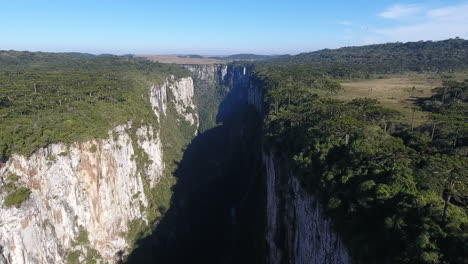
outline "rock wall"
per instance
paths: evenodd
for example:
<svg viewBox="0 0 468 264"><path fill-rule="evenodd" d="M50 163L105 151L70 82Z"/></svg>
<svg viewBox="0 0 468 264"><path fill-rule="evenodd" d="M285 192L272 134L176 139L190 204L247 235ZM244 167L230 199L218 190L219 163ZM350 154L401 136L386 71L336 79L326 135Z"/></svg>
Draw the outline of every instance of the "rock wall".
<svg viewBox="0 0 468 264"><path fill-rule="evenodd" d="M260 87L253 82L251 80L250 76L253 70L253 66L249 65L225 64L214 64L212 65L184 65L184 67L191 71L193 74L197 89L209 89L214 85L220 85L225 87L229 91L219 108L218 113L218 121L222 121L229 116L236 113L239 108L246 104L250 104L255 106L259 112L262 112L263 98L263 93Z"/></svg>
<svg viewBox="0 0 468 264"><path fill-rule="evenodd" d="M267 207L267 231L266 238L268 246L268 263L275 264L285 263L310 264L337 263L343 264L351 263L347 250L340 239L334 231L331 222L324 215L317 200L303 190L298 179L285 170L280 163L275 160L272 154L263 153L263 161L266 168Z"/></svg>
<svg viewBox="0 0 468 264"><path fill-rule="evenodd" d="M84 264L89 258L99 259L111 263L116 262L127 250L129 245L126 239L129 223L133 220L147 220L146 209L148 202L145 185L152 187L157 184L163 175L163 148L164 140L160 136L160 132L148 126L132 127L132 122L111 129L106 139L96 139L69 145L58 143L36 150L31 156L14 155L4 164L0 164L0 263L65 263L71 258ZM170 75L162 85L152 85L149 90L150 103L155 111L155 118L165 115L171 101L180 117L198 127L198 118L193 100L193 82L191 77L177 79ZM28 188L31 192L28 199L17 206L5 206L7 195L6 189L13 186ZM137 156L145 152L150 161L143 169L138 167Z"/></svg>
<svg viewBox="0 0 468 264"><path fill-rule="evenodd" d="M183 65L184 67L192 72L196 81L198 79L206 82L212 84L219 81L220 80L224 79L224 76L222 76L222 72L226 72L227 71L227 67L226 65L218 64L210 64L208 65Z"/></svg>
<svg viewBox="0 0 468 264"><path fill-rule="evenodd" d="M301 186L299 180L282 167L280 162L274 160L273 155L263 153L263 162L266 169L266 177L265 181L267 198L266 207L266 238L268 246L267 263L277 264L284 263L292 263L296 264L351 263L347 250L333 229L330 221L324 215L318 202L314 197L304 191ZM262 88L251 78L252 66L244 65L229 64L229 65L185 65L193 73L195 81L207 85L219 84L229 88L229 93L221 104L218 113L218 120L221 121L237 111L242 105L248 104L252 105L261 113L265 115L263 103L264 94Z"/></svg>
<svg viewBox="0 0 468 264"><path fill-rule="evenodd" d="M168 89L172 96L171 101L174 103L177 113L192 125L195 125L197 129L199 124L199 119L194 101L194 83L192 77L181 78L177 79L173 76L169 76L162 85L156 86L154 85L150 87L150 100L155 114L160 121L160 113L166 116L167 105L169 98Z"/></svg>

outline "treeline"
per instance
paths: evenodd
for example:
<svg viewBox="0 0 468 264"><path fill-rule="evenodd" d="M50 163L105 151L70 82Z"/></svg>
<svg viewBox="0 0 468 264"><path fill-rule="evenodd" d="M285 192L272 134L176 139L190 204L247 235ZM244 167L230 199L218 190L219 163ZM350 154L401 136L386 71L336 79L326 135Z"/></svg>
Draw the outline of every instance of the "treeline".
<svg viewBox="0 0 468 264"><path fill-rule="evenodd" d="M269 111L264 125L265 144L290 167L294 175L300 178L305 189L319 197L323 207L333 220L337 229L350 249L356 263L467 263L466 250L468 243L466 230L468 223L467 210L468 164L467 125L468 121L466 96L468 82L445 82L443 87L437 88L433 97L419 103L434 116L434 120L420 127L414 127L410 124L401 122L397 111L384 108L374 99L356 99L348 102L336 100L320 95L324 88L334 93L339 88L332 82L326 85L314 85L324 81L320 70L314 73L312 67L264 66L257 67L252 77L266 91L265 108Z"/></svg>
<svg viewBox="0 0 468 264"><path fill-rule="evenodd" d="M90 138L107 136L107 131L114 126L129 121L157 125L148 98L148 85L160 83L169 75L188 76L189 72L176 65L154 63L149 61L129 57L107 56L95 56L87 54L36 53L9 51L0 51L0 161L5 160L14 153L29 154L37 148L59 141L69 143Z"/></svg>
<svg viewBox="0 0 468 264"><path fill-rule="evenodd" d="M462 82L447 80L443 82L443 86L434 89L434 95L429 98L420 100L419 104L423 110L430 112L430 123L426 125L425 129L430 132L431 139L436 145L438 149L443 149L447 151L466 156L468 152L468 149L463 146L468 146L468 79Z"/></svg>
<svg viewBox="0 0 468 264"><path fill-rule="evenodd" d="M56 53L38 52L4 51L0 50L0 72L24 72L37 71L41 72L56 71L62 72L79 71L101 71L103 70L111 72L116 71L139 71L146 74L170 73L176 76L187 76L187 71L182 68L172 64L155 63L141 58L135 58L130 55L125 56L105 55L101 55L97 56L84 53Z"/></svg>
<svg viewBox="0 0 468 264"><path fill-rule="evenodd" d="M286 57L282 57L276 60L277 63L288 65L309 65L322 70L332 76L344 78L366 78L373 74L392 73L398 73L408 71L423 72L421 71L438 72L447 72L461 70L466 70L468 67L468 40L456 38L442 41L426 41L402 43L392 43L354 47L348 47L337 49L326 49L314 52L304 53L294 56Z"/></svg>

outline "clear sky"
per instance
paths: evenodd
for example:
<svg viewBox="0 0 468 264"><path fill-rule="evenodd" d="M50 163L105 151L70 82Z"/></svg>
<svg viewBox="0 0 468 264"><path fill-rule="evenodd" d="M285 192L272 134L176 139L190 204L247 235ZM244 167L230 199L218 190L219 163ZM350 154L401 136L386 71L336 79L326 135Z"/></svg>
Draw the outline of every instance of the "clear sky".
<svg viewBox="0 0 468 264"><path fill-rule="evenodd" d="M385 0L320 0L286 0L282 1L268 0L155 0L151 1L135 0L61 0L28 0L0 0L0 49L40 51L71 51L95 53L134 54L190 54L221 55L239 53L278 54L292 54L325 48L399 41L437 40L456 37L468 38L468 0L393 1Z"/></svg>

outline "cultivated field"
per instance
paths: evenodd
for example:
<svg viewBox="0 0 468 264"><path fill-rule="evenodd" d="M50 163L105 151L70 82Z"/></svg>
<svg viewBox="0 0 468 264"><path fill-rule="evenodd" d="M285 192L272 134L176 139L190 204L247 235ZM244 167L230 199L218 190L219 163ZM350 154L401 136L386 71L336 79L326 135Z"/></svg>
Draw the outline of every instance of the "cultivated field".
<svg viewBox="0 0 468 264"><path fill-rule="evenodd" d="M339 99L348 100L356 98L373 98L379 100L383 106L398 110L403 113L403 119L409 122L414 118L415 124L421 124L427 120L426 113L414 109L418 107L415 103L418 98L429 97L432 95L432 89L441 85L442 83L440 76L427 74L420 74L412 73L401 75L391 75L383 76L378 79L359 81L345 82L341 84L344 90L338 93L335 97Z"/></svg>
<svg viewBox="0 0 468 264"><path fill-rule="evenodd" d="M143 55L135 55L138 57L142 57L147 58L153 61L162 63L166 63L187 64L199 64L203 65L208 64L212 64L223 63L222 61L214 59L208 58L192 58L180 57L176 55L145 55L141 54Z"/></svg>

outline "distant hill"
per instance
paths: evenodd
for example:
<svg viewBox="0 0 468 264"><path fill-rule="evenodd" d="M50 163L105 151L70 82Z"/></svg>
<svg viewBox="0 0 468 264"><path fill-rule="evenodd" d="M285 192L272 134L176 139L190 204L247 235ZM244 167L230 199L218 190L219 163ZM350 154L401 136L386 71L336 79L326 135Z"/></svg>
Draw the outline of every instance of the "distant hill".
<svg viewBox="0 0 468 264"><path fill-rule="evenodd" d="M126 69L130 66L137 68L140 63L144 63L148 64L150 62L140 62L141 58L136 58L132 55L126 55L120 56L109 54L105 54L95 55L86 53L72 52L61 53L39 52L19 51L9 50L11 51L0 50L0 71L14 72L17 71L78 71L99 69L114 70ZM162 65L158 65L161 67L166 67Z"/></svg>
<svg viewBox="0 0 468 264"><path fill-rule="evenodd" d="M97 56L92 54L87 53L73 52L64 52L66 53L61 53L66 56L67 56L83 58L91 58ZM48 54L47 52L46 54Z"/></svg>
<svg viewBox="0 0 468 264"><path fill-rule="evenodd" d="M326 49L314 52L304 53L298 55L280 58L272 61L280 63L291 64L305 64L333 68L336 70L346 68L366 72L388 73L406 71L451 71L468 69L468 40L457 38L440 41L426 41L402 43L392 43L354 47L347 47L336 49Z"/></svg>

